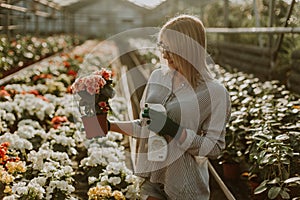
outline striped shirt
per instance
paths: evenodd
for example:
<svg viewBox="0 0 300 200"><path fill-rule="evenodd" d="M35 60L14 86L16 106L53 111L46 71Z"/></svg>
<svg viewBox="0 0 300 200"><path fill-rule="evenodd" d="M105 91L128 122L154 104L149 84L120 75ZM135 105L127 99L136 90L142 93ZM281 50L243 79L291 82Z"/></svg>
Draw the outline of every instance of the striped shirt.
<svg viewBox="0 0 300 200"><path fill-rule="evenodd" d="M230 99L227 91L224 86L215 80L211 80L200 84L195 90L184 80L174 88L173 85L174 70L160 68L153 71L147 84L141 106L142 111L145 102L148 103L162 104L166 109L168 117L186 129L186 139L181 143L176 139L166 136L168 153L167 157L165 161L149 161L147 158L148 144L147 131L141 127L140 121L135 121L133 124L134 129L133 136L139 139L139 144L136 162L135 174L148 179L154 183L162 183L164 186L164 190L171 199L209 199L210 194L209 187L209 175L207 161L207 157L211 157L216 158L225 146L225 127L230 115Z"/></svg>

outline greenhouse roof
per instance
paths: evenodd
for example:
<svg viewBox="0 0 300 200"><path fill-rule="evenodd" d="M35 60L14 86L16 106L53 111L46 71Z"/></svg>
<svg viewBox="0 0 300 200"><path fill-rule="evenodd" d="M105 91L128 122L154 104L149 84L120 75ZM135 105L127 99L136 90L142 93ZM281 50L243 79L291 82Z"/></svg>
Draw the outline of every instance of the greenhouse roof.
<svg viewBox="0 0 300 200"><path fill-rule="evenodd" d="M142 7L149 8L153 8L155 7L164 1L167 1L165 0L127 0L130 2ZM67 6L69 6L80 1L81 2L83 3L87 0L47 0L50 1L64 7Z"/></svg>
<svg viewBox="0 0 300 200"><path fill-rule="evenodd" d="M52 0L52 2L59 4L61 6L68 6L81 0Z"/></svg>

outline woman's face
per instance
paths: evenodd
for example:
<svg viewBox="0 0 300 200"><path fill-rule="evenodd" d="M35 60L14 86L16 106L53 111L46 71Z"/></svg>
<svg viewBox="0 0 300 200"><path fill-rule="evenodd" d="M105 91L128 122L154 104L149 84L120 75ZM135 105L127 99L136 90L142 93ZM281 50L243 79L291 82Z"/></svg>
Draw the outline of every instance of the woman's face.
<svg viewBox="0 0 300 200"><path fill-rule="evenodd" d="M166 45L161 41L162 42L158 42L160 43L158 44L161 50L163 58L167 60L168 62L168 66L173 69L177 70L177 67L175 66L172 53L169 51L169 47Z"/></svg>
<svg viewBox="0 0 300 200"><path fill-rule="evenodd" d="M174 64L174 60L173 62L172 56L170 52L164 51L163 54L163 58L167 60L168 62L168 66L171 68L176 69L175 65Z"/></svg>

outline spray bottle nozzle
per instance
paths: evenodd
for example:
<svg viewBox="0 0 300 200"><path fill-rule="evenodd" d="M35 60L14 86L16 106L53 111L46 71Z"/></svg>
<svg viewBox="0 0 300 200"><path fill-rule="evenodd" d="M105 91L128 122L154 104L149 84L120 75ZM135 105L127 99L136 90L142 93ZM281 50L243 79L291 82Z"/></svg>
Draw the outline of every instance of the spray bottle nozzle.
<svg viewBox="0 0 300 200"><path fill-rule="evenodd" d="M149 109L148 104L145 104L145 105L142 115L143 118L149 118Z"/></svg>

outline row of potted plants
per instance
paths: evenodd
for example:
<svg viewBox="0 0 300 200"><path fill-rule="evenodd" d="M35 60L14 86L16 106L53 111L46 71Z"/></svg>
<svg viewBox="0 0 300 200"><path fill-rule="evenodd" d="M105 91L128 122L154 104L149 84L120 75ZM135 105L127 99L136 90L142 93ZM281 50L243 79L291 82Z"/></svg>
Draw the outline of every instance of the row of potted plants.
<svg viewBox="0 0 300 200"><path fill-rule="evenodd" d="M258 187L252 191L255 198L262 196L272 199L289 199L296 196L300 196L299 192L295 194L292 192L300 189L300 151L299 147L300 135L300 104L299 95L292 93L286 89L284 85L280 85L278 81L272 81L262 82L257 78L241 72L230 73L220 68L218 70L223 78L222 80L230 94L232 102L232 115L227 127L226 140L226 147L219 159L221 163L226 164L240 163L243 171L235 170L241 172L251 180L258 182ZM239 174L228 177L224 174L225 178L239 178Z"/></svg>
<svg viewBox="0 0 300 200"><path fill-rule="evenodd" d="M99 138L88 140L83 130L79 112L70 87L80 71L91 71L98 67L88 64L99 61L100 57L91 54L87 55L93 45L88 42L80 47L76 47L72 53L68 54L63 53L50 59L39 63L39 67L20 72L8 82L1 86L0 97L0 143L4 144L0 152L5 152L9 151L12 158L16 158L20 170L11 173L5 162L0 163L1 169L0 188L3 199L104 199L139 199L139 186L140 180L125 166L125 155L124 148L121 144L122 135L111 132L104 138ZM123 114L125 102L122 98L118 97L111 104L116 117L123 118ZM90 63L84 62L88 57ZM3 158L8 158L6 153Z"/></svg>
<svg viewBox="0 0 300 200"><path fill-rule="evenodd" d="M63 50L74 45L78 45L80 42L78 38L67 35L58 35L50 36L43 38L39 38L32 36L28 35L24 36L18 35L12 40L10 40L4 35L0 36L0 77L4 77L11 72L40 60L48 56Z"/></svg>

